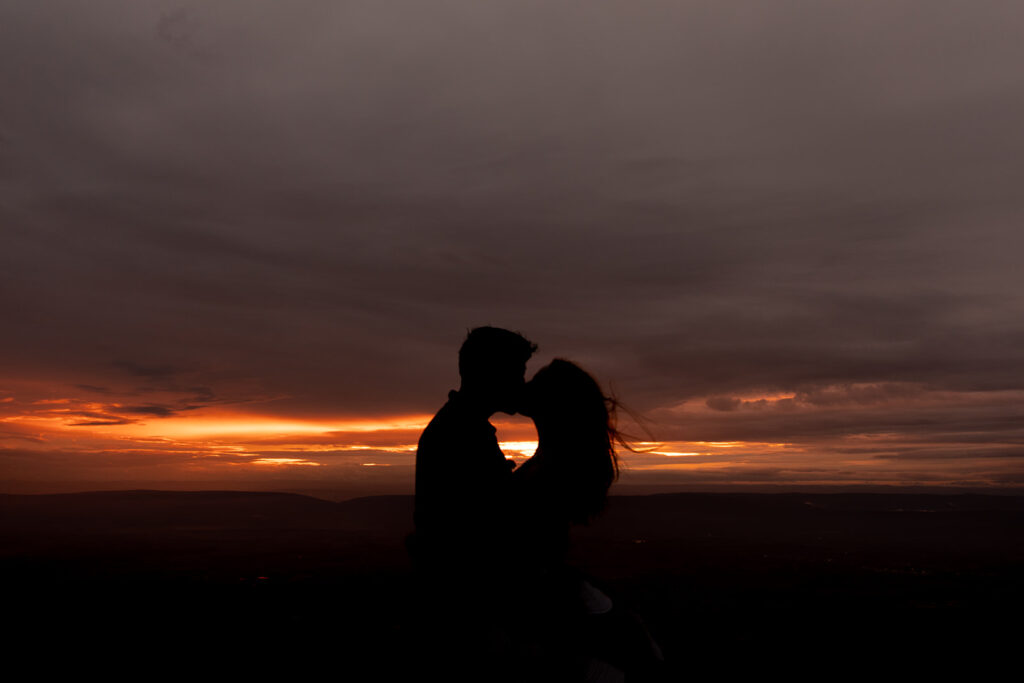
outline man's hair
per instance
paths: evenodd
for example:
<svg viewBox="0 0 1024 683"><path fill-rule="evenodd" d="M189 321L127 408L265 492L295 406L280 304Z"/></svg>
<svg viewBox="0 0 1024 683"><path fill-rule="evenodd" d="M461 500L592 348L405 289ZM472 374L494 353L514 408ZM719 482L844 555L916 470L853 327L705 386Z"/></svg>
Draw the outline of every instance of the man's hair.
<svg viewBox="0 0 1024 683"><path fill-rule="evenodd" d="M537 345L515 332L500 328L485 326L470 330L459 351L459 369L460 375L474 374L493 366L520 362L525 363L537 349Z"/></svg>

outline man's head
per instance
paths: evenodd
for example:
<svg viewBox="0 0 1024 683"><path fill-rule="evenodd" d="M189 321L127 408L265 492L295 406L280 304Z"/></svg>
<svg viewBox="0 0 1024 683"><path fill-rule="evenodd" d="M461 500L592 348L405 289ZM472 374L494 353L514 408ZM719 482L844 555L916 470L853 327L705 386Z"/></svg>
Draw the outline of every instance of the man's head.
<svg viewBox="0 0 1024 683"><path fill-rule="evenodd" d="M518 411L523 389L526 363L538 346L517 333L494 327L479 327L470 331L459 352L459 370L462 382L461 390L472 395L490 413L501 411L512 414Z"/></svg>

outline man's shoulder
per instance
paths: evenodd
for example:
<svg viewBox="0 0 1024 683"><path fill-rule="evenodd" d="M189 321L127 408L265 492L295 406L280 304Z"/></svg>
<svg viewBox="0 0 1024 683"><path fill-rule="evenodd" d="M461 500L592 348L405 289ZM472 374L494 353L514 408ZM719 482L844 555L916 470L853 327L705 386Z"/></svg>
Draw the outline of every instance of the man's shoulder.
<svg viewBox="0 0 1024 683"><path fill-rule="evenodd" d="M454 407L450 399L438 410L422 432L421 441L425 438L429 439L438 435L458 428L459 423L463 421L462 416L455 406Z"/></svg>
<svg viewBox="0 0 1024 683"><path fill-rule="evenodd" d="M449 395L449 399L437 412L427 426L424 433L452 428L457 429L461 432L471 432L494 433L494 428L487 419L476 412L459 397L457 392L453 391Z"/></svg>

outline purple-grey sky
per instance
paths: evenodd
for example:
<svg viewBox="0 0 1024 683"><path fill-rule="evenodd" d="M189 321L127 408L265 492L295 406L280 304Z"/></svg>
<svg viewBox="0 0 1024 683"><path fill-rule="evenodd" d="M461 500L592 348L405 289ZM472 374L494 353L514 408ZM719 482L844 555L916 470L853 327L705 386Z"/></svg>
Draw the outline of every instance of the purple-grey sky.
<svg viewBox="0 0 1024 683"><path fill-rule="evenodd" d="M698 2L368 1L13 1L0 8L0 458L5 480L38 482L82 466L94 428L145 423L159 439L161 421L226 413L339 422L432 413L456 381L454 355L467 328L488 323L520 330L542 347L530 372L555 355L578 360L647 420L653 438L664 442L741 444L730 459L688 449L663 468L653 455L635 457L637 473L686 481L949 483L991 486L1024 483L1024 227L1024 5L986 0ZM105 468L112 473L145 456L133 450ZM325 446L320 465L353 457ZM128 448L103 441L107 455ZM249 443L242 459L263 453Z"/></svg>

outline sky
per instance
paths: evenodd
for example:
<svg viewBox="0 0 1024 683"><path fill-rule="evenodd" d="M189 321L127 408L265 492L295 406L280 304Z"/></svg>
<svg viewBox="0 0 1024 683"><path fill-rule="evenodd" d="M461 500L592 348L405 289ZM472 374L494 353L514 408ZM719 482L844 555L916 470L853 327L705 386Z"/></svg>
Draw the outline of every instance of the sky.
<svg viewBox="0 0 1024 683"><path fill-rule="evenodd" d="M625 454L621 491L720 486L913 485L1024 487L1024 69L1024 6L1011 0L694 0L296 1L10 0L0 13L0 492L30 493L105 488L290 488L354 495L411 492L417 434L457 384L456 352L468 328L490 324L520 331L539 345L528 375L556 356L578 361L629 408L621 423L641 444ZM510 457L528 458L536 437L528 420L498 416L499 435Z"/></svg>

